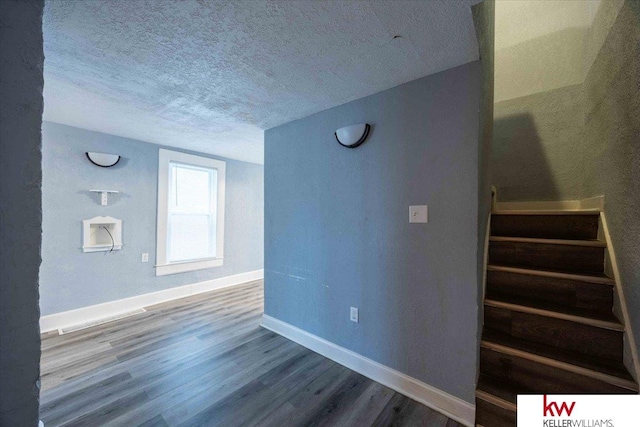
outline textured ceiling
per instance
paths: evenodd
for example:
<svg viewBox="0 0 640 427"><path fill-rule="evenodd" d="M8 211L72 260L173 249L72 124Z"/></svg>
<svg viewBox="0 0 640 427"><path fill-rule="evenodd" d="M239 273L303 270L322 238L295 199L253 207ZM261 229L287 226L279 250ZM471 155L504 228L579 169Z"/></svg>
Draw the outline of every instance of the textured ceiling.
<svg viewBox="0 0 640 427"><path fill-rule="evenodd" d="M45 78L45 120L111 134L259 163L263 162L263 130L434 73L478 59L478 49L470 9L478 0L444 1L223 1L127 0L93 1L47 0L44 14Z"/></svg>

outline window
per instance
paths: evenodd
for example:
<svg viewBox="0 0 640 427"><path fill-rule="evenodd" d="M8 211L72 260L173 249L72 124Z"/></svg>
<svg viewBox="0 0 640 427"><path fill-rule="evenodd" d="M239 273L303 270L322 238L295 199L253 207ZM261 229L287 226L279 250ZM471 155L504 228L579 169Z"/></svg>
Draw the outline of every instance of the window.
<svg viewBox="0 0 640 427"><path fill-rule="evenodd" d="M158 209L157 234L157 256L156 275L158 276L214 267L221 266L223 261L224 205L225 181L225 162L198 156L161 149L159 153Z"/></svg>

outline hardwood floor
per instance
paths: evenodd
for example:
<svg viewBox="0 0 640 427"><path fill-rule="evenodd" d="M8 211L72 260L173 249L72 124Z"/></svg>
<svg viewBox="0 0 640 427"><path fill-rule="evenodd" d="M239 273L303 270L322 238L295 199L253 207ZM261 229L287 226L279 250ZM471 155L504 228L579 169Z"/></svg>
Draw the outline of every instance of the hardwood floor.
<svg viewBox="0 0 640 427"><path fill-rule="evenodd" d="M40 415L46 426L317 426L460 426L456 422L400 394L259 326L263 308L263 286L261 281L149 307L144 314L60 336L55 333L43 334L41 367L42 383Z"/></svg>

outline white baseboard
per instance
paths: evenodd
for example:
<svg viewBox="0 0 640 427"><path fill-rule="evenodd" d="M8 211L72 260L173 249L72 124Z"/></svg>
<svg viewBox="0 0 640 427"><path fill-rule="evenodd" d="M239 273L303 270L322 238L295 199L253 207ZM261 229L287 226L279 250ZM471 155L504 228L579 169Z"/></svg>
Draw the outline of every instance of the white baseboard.
<svg viewBox="0 0 640 427"><path fill-rule="evenodd" d="M580 200L580 209L586 210L587 209L592 209L603 210L604 208L604 195L599 195L601 196L598 196Z"/></svg>
<svg viewBox="0 0 640 427"><path fill-rule="evenodd" d="M409 376L321 338L296 327L267 315L263 315L262 326L317 353L392 389L433 409L466 426L473 427L475 420L475 405L447 393Z"/></svg>
<svg viewBox="0 0 640 427"><path fill-rule="evenodd" d="M201 293L263 279L265 270L256 270L249 272L225 277L140 295L72 310L40 317L40 329L42 333L95 321L164 302L190 296Z"/></svg>

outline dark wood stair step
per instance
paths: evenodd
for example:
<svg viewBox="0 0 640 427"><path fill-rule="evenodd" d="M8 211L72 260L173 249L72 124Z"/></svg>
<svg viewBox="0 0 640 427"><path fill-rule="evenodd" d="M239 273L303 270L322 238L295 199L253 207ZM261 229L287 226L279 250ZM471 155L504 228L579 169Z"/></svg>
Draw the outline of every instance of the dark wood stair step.
<svg viewBox="0 0 640 427"><path fill-rule="evenodd" d="M527 237L558 239L569 239L573 240L584 239L597 239L600 211L564 212L518 212L511 211L493 213L491 217L491 235L496 236Z"/></svg>
<svg viewBox="0 0 640 427"><path fill-rule="evenodd" d="M485 304L497 307L505 308L526 313L543 315L549 317L576 322L587 325L620 331L624 331L624 326L613 313L611 306L608 312L587 308L567 306L556 302L553 294L549 294L546 299L538 298L515 296L487 290L485 298Z"/></svg>
<svg viewBox="0 0 640 427"><path fill-rule="evenodd" d="M480 350L480 372L510 383L518 387L524 387L540 394L579 394L583 393L606 394L635 394L636 390L624 387L570 370L558 363L554 364L542 358L525 357L526 353L516 351L507 347L483 345Z"/></svg>
<svg viewBox="0 0 640 427"><path fill-rule="evenodd" d="M570 379L574 379L578 382L586 380L590 386L595 386L599 383L605 383L614 387L601 387L592 391L606 393L615 393L616 388L620 388L619 392L626 392L637 393L639 387L622 363L611 363L598 358L589 357L578 353L560 349L543 344L530 342L494 331L486 330L483 334L481 344L482 348L498 352L552 368L551 371L556 372L552 377L552 381L556 381L563 376ZM580 390L569 390L576 393ZM541 373L542 369L535 372Z"/></svg>
<svg viewBox="0 0 640 427"><path fill-rule="evenodd" d="M480 374L476 390L476 423L484 426L499 427L515 427L516 423L516 400L517 394L513 388L507 384L498 381L486 375Z"/></svg>
<svg viewBox="0 0 640 427"><path fill-rule="evenodd" d="M493 295L497 294L515 298L524 298L538 301L542 304L552 298L555 303L561 306L589 309L604 313L610 313L613 306L613 286L596 283L527 274L516 272L487 269L487 293Z"/></svg>
<svg viewBox="0 0 640 427"><path fill-rule="evenodd" d="M491 236L489 244L489 263L514 267L527 268L543 270L554 270L580 274L594 274L601 275L604 271L604 254L607 243L596 240L567 240L507 237Z"/></svg>
<svg viewBox="0 0 640 427"><path fill-rule="evenodd" d="M544 270L507 266L495 264L490 264L486 267L488 271L499 271L527 275L570 280L607 285L615 285L615 280L607 276L603 273L580 274L567 272L559 270Z"/></svg>
<svg viewBox="0 0 640 427"><path fill-rule="evenodd" d="M624 326L613 318L603 319L596 319L565 313L561 313L497 300L485 300L484 311L484 330L498 331L516 338L524 339L532 342L549 345L585 355L604 359L614 364L622 362Z"/></svg>

